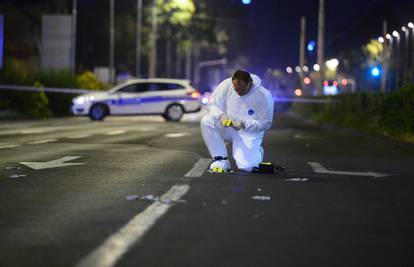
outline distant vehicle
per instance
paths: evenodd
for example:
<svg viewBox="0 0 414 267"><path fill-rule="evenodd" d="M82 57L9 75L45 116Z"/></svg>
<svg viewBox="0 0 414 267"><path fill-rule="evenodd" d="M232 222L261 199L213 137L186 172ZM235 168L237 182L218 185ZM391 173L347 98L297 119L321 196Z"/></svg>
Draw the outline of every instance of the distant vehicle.
<svg viewBox="0 0 414 267"><path fill-rule="evenodd" d="M201 110L200 94L191 84L189 80L152 78L150 79L133 79L115 87L107 92L99 92L81 95L73 99L72 112L75 115L89 116L93 121L100 121L109 115L161 115L168 121L179 121L182 117L184 113L192 113Z"/></svg>

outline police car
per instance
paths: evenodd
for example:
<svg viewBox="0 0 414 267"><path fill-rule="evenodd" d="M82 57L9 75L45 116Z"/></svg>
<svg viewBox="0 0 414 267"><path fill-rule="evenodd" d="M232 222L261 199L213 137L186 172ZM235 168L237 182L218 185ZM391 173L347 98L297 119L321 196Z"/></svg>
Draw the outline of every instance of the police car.
<svg viewBox="0 0 414 267"><path fill-rule="evenodd" d="M197 90L193 88L190 81L178 79L157 79L133 79L115 87L107 92L100 92L81 95L73 99L72 111L74 115L81 115L88 116L93 120L101 121L108 115L161 115L168 121L179 121L182 117L184 113L190 113L199 111L201 109L200 94Z"/></svg>

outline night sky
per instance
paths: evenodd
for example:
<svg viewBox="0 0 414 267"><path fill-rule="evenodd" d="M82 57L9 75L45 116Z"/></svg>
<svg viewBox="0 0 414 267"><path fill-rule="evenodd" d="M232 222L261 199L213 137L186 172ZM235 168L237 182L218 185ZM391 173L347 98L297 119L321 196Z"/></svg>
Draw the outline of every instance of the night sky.
<svg viewBox="0 0 414 267"><path fill-rule="evenodd" d="M298 65L300 17L304 15L307 19L307 40L317 40L317 30L318 0L253 0L251 5L243 6L239 0L208 0L208 13L215 16L234 19L239 21L227 25L235 36L231 43L232 56L239 54L249 55L251 59L251 64L248 68L258 73L262 72L267 68L284 68L288 65ZM373 38L379 37L382 32L382 21L386 18L389 22L389 33L393 30L400 30L403 25L414 19L414 1L396 0L392 1L386 0L352 0L342 1L326 0L326 57L334 57L341 51L359 48Z"/></svg>

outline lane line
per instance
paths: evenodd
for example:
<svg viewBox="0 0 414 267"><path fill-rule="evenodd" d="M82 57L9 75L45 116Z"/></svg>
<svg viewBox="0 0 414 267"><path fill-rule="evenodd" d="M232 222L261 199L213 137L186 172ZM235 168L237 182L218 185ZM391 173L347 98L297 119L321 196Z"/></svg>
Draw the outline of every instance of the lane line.
<svg viewBox="0 0 414 267"><path fill-rule="evenodd" d="M184 177L198 177L202 176L207 168L209 168L211 161L211 159L203 158L201 158L194 166Z"/></svg>
<svg viewBox="0 0 414 267"><path fill-rule="evenodd" d="M191 134L187 132L182 132L184 133L171 133L165 134L165 137L173 138L177 138L187 136Z"/></svg>
<svg viewBox="0 0 414 267"><path fill-rule="evenodd" d="M67 137L65 138L70 139L79 139L91 137L93 135L84 134L86 135L78 135Z"/></svg>
<svg viewBox="0 0 414 267"><path fill-rule="evenodd" d="M19 147L22 145L18 144L6 144L4 145L0 145L0 149L4 149L11 148Z"/></svg>
<svg viewBox="0 0 414 267"><path fill-rule="evenodd" d="M106 135L118 135L122 134L126 132L125 130L120 130L116 131L111 131L106 133Z"/></svg>
<svg viewBox="0 0 414 267"><path fill-rule="evenodd" d="M58 141L58 139L44 139L46 140L41 140L30 142L27 143L31 145L34 144L42 144L54 142Z"/></svg>
<svg viewBox="0 0 414 267"><path fill-rule="evenodd" d="M338 175L358 176L366 176L378 178L390 176L387 174L385 174L373 172L359 172L339 171L334 171L326 169L326 168L319 163L317 162L308 162L308 163L312 168L315 173L329 174Z"/></svg>
<svg viewBox="0 0 414 267"><path fill-rule="evenodd" d="M138 214L117 232L112 235L100 246L93 251L76 265L78 267L113 267L119 259L128 251L131 246L142 239L145 234L156 222L160 218L173 206L155 202L142 212ZM186 194L189 189L189 185L175 185L166 193L161 198L161 200L169 198L174 201L179 200L182 196Z"/></svg>

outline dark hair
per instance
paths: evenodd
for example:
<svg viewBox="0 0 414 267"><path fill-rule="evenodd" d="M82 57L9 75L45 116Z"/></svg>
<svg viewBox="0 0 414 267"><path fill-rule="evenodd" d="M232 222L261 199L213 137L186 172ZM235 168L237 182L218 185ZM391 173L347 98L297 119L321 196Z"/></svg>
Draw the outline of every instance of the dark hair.
<svg viewBox="0 0 414 267"><path fill-rule="evenodd" d="M232 79L233 80L237 80L245 82L247 84L251 83L252 81L252 79L249 72L241 70L238 70L233 74Z"/></svg>

